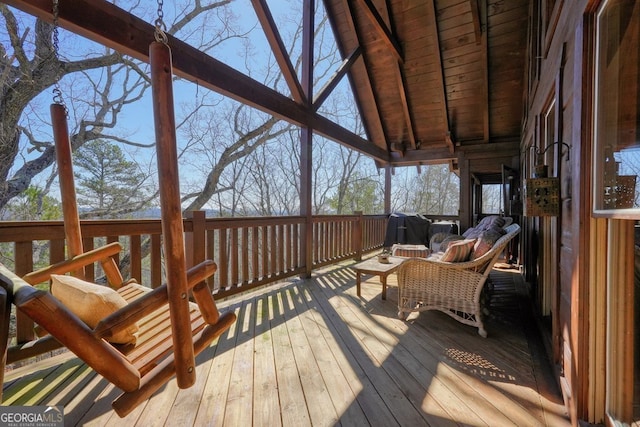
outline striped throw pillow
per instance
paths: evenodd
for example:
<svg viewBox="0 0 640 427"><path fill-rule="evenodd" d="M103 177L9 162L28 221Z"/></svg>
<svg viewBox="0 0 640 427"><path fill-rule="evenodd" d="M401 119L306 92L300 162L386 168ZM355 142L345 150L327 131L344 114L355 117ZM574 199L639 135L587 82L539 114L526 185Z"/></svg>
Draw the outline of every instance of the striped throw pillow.
<svg viewBox="0 0 640 427"><path fill-rule="evenodd" d="M450 242L445 252L440 260L447 262L463 262L468 260L473 250L476 239L467 239L463 240Z"/></svg>

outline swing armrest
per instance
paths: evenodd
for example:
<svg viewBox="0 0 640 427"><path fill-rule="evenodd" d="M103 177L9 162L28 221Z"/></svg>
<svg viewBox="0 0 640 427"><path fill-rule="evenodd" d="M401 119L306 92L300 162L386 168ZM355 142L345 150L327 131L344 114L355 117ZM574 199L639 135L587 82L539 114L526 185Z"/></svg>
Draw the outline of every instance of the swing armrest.
<svg viewBox="0 0 640 427"><path fill-rule="evenodd" d="M104 246L81 254L67 260L62 261L41 269L35 271L23 276L24 280L33 285L49 280L52 274L65 274L82 268L99 261L103 264L113 261L112 257L121 251L121 246L118 242L114 242ZM116 286L123 284L117 283Z"/></svg>
<svg viewBox="0 0 640 427"><path fill-rule="evenodd" d="M13 304L30 318L42 326L57 340L101 374L111 379L116 385L124 390L134 390L138 388L140 380L140 375L133 366L123 358L121 354L105 341L96 339L90 328L49 293L34 287L10 271L0 264L0 284L7 292Z"/></svg>
<svg viewBox="0 0 640 427"><path fill-rule="evenodd" d="M99 322L94 330L94 335L106 339L125 329L129 326L142 319L164 305L168 303L167 283L155 289L150 290L140 297L130 302L124 307L116 311ZM204 280L216 272L217 266L214 261L206 260L188 270L187 275L188 290L193 289L194 296L202 314L207 323L213 324L217 322L219 315L212 296Z"/></svg>

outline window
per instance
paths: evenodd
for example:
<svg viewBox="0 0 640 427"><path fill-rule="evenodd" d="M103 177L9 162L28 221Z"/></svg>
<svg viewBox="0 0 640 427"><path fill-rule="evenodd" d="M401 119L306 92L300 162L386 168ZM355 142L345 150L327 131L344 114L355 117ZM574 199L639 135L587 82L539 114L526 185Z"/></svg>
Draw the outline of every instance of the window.
<svg viewBox="0 0 640 427"><path fill-rule="evenodd" d="M502 207L502 184L482 184L482 199L481 214L501 214L503 210Z"/></svg>
<svg viewBox="0 0 640 427"><path fill-rule="evenodd" d="M640 16L640 2L633 0L605 0L596 17L596 34L594 106L594 213L599 216L640 218L640 194L637 183L640 172Z"/></svg>

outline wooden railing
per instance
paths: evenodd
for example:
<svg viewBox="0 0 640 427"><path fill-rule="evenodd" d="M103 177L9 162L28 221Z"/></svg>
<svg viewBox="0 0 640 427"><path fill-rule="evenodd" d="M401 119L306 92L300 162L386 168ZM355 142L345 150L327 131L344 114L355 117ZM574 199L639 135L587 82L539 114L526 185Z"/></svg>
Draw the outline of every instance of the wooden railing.
<svg viewBox="0 0 640 427"><path fill-rule="evenodd" d="M305 217L206 218L203 211L190 212L184 220L185 246L189 266L211 258L218 264L218 270L209 280L209 285L217 300L295 275L304 275L307 271L301 240ZM124 247L117 260L125 278L134 278L145 286L156 287L163 283L162 228L160 220L86 220L81 222L84 251L117 241ZM344 215L340 216L316 216L312 218L312 269L351 258L359 260L362 254L382 247L387 223L387 216ZM35 222L0 222L0 260L19 275L24 275L36 269L65 259L65 238L63 221L39 221ZM19 342L26 342L34 338L33 323L18 313L15 339ZM87 280L99 281L103 274L99 265L88 266L85 272Z"/></svg>
<svg viewBox="0 0 640 427"><path fill-rule="evenodd" d="M203 211L188 213L184 220L185 242L188 264L195 264L204 259L214 259L218 265L218 271L210 280L209 284L216 297L220 298L305 272L303 248L300 243L304 225L304 216L233 218L206 218ZM163 264L160 220L86 220L81 222L84 251L118 240L124 247L117 262L125 266L122 273L154 288L163 282ZM382 247L387 223L387 215L369 216L368 215L314 216L312 220L312 269L350 258L359 259L362 254ZM2 260L20 276L38 268L65 259L64 227L62 221L39 221L35 222L0 222L0 244L14 243L13 247L3 251ZM98 280L102 274L98 265L87 268L87 280ZM33 250L44 246L45 259L39 259L39 251Z"/></svg>

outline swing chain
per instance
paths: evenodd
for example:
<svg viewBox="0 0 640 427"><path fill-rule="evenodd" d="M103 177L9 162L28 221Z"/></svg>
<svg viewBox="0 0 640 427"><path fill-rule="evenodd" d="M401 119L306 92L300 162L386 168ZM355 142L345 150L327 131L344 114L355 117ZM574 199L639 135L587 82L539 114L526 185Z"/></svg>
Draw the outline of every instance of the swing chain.
<svg viewBox="0 0 640 427"><path fill-rule="evenodd" d="M56 77L53 92L53 102L64 107L65 114L68 118L68 109L64 101L60 87L60 82L62 75L60 67L59 52L59 0L53 0L53 6L52 10L53 18L52 45L57 65Z"/></svg>
<svg viewBox="0 0 640 427"><path fill-rule="evenodd" d="M168 38L166 34L166 26L163 20L164 15L163 12L163 0L157 0L158 6L157 13L158 17L155 21L155 31L154 35L156 42L159 42L168 45Z"/></svg>

